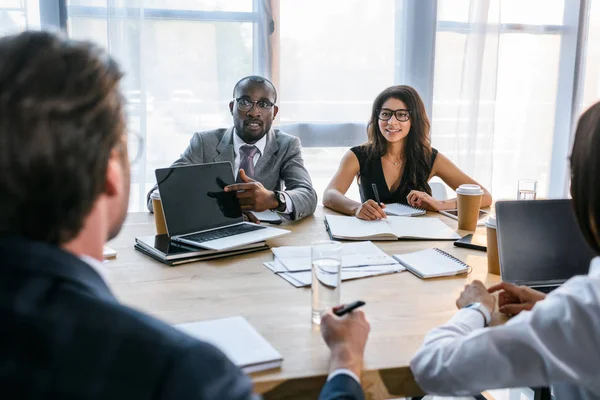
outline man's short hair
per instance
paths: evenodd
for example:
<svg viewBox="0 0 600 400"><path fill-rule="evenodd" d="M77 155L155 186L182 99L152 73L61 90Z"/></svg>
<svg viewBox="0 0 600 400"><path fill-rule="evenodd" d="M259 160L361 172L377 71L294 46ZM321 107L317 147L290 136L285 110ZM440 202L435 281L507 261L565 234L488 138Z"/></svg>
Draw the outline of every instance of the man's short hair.
<svg viewBox="0 0 600 400"><path fill-rule="evenodd" d="M72 41L47 32L26 32L22 34L0 38L0 143L0 234L14 235L55 244L62 244L76 237L99 195L105 190L107 165L112 150L124 142L123 100L117 88L122 75L116 63L103 51L91 43Z"/></svg>
<svg viewBox="0 0 600 400"><path fill-rule="evenodd" d="M247 76L239 80L234 87L233 92L233 97L236 98L236 93L241 85L247 82L252 83L260 83L264 84L272 89L274 94L274 102L277 103L277 91L275 87L271 81L265 78L260 76L253 75L251 76Z"/></svg>

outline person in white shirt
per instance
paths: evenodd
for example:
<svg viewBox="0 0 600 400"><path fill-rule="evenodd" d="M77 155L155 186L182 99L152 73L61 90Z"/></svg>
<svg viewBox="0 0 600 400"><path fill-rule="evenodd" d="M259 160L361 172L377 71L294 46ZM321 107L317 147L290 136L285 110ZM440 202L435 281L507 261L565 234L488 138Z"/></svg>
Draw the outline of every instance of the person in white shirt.
<svg viewBox="0 0 600 400"><path fill-rule="evenodd" d="M551 386L555 399L600 399L600 256L592 260L588 276L574 277L547 296L532 289L502 283L486 289L482 282L476 281L466 286L456 303L459 310L448 323L433 330L427 335L421 348L412 359L410 366L416 381L426 393L440 395L472 395L488 389L530 386L534 387ZM600 103L596 103L579 119L571 160L572 181L571 193L578 222L585 237L596 253L600 253L600 121ZM498 312L516 316L503 325L487 328L496 307L496 298L491 294L498 291Z"/></svg>

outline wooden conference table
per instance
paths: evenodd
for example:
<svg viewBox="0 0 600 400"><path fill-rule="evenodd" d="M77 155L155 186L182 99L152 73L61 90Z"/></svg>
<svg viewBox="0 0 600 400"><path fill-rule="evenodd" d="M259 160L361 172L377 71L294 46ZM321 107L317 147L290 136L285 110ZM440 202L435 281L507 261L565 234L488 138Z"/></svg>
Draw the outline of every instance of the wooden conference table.
<svg viewBox="0 0 600 400"><path fill-rule="evenodd" d="M272 259L272 253L267 251L170 267L153 260L133 249L134 237L155 234L153 214L141 212L129 214L121 233L108 245L118 251L118 257L107 264L105 277L114 293L120 301L172 324L240 315L244 317L282 354L284 360L281 368L251 375L256 390L266 398L316 398L327 376L329 352L317 328L311 324L311 288L295 288L262 265ZM379 399L420 394L409 368L409 362L429 330L447 321L456 312L455 301L465 284L478 279L489 285L499 281L501 277L487 273L486 253L454 247L451 241L392 241L375 243L388 254L405 253L437 246L474 267L469 275L424 281L407 272L343 282L341 294L342 302L362 299L368 304L363 308L372 327L366 349L362 384L368 398ZM312 241L328 239L322 216L333 211L318 207L315 215L281 226L292 232L269 242L272 247L287 245L310 245ZM436 213L429 213L428 217L439 217L454 230L458 227L456 221ZM468 232L460 231L461 236Z"/></svg>

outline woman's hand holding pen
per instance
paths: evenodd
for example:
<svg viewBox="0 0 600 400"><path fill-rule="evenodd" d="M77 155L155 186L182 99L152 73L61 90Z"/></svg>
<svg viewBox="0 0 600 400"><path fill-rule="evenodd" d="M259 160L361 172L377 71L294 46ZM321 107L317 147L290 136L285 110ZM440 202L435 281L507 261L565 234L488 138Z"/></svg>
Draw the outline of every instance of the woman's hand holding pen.
<svg viewBox="0 0 600 400"><path fill-rule="evenodd" d="M376 201L370 199L360 205L355 212L355 216L360 219L367 220L377 220L386 218L385 208L385 204L381 203L378 204Z"/></svg>

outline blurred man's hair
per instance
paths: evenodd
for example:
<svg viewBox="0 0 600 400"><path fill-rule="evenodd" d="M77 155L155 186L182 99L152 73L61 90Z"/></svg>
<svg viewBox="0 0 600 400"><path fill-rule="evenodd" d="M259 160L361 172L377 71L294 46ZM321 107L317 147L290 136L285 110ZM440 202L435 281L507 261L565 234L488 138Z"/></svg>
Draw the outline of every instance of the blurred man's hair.
<svg viewBox="0 0 600 400"><path fill-rule="evenodd" d="M97 198L105 189L107 164L112 150L123 143L125 149L123 101L118 88L122 74L117 65L106 53L91 43L72 41L47 32L26 32L22 34L0 38L0 234L10 234L54 244L62 244L74 238L80 231Z"/></svg>

